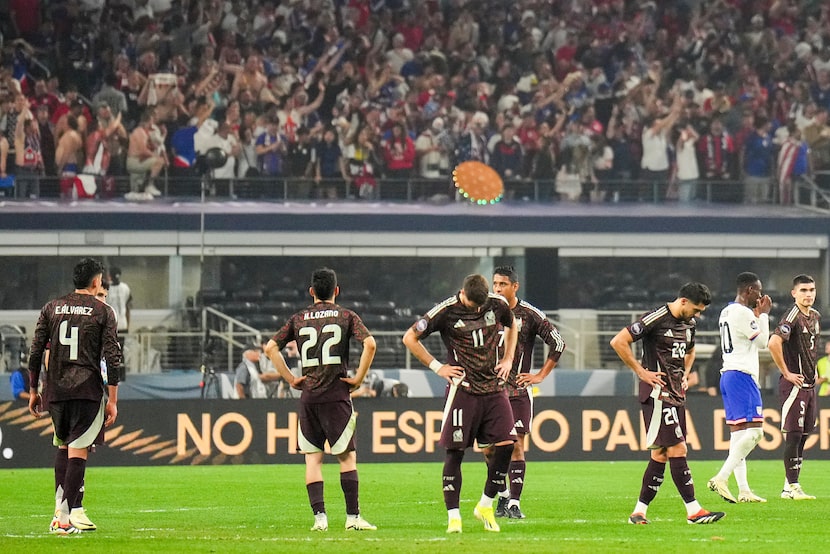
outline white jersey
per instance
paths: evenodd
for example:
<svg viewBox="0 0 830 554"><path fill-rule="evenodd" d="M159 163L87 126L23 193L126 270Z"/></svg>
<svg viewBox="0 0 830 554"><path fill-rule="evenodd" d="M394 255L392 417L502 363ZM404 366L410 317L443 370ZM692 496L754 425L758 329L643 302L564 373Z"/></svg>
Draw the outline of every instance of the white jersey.
<svg viewBox="0 0 830 554"><path fill-rule="evenodd" d="M116 284L111 284L106 302L111 306L117 317L117 331L128 331L128 324L126 312L128 303L131 296L131 291L129 286L123 282Z"/></svg>
<svg viewBox="0 0 830 554"><path fill-rule="evenodd" d="M719 319L719 325L723 358L723 366L720 373L732 370L740 371L751 375L754 381L759 385L759 358L758 353L760 349L765 349L769 338L769 314L762 314L757 318L752 309L732 301L721 312Z"/></svg>

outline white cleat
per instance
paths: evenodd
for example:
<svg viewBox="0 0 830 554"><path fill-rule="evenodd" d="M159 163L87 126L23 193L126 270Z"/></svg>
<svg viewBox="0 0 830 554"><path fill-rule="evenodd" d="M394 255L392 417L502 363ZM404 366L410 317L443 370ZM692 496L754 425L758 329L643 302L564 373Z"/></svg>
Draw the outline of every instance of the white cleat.
<svg viewBox="0 0 830 554"><path fill-rule="evenodd" d="M708 481L707 485L710 490L717 493L719 495L726 501L732 503L736 503L736 500L729 490L727 482L713 478Z"/></svg>
<svg viewBox="0 0 830 554"><path fill-rule="evenodd" d="M738 500L739 503L766 503L767 500L757 495L751 491L743 491L739 493Z"/></svg>
<svg viewBox="0 0 830 554"><path fill-rule="evenodd" d="M328 526L327 515L324 513L320 514L315 514L315 521L314 525L309 529L312 531L328 531Z"/></svg>
<svg viewBox="0 0 830 554"><path fill-rule="evenodd" d="M377 530L376 526L371 524L359 515L355 516L348 515L346 520L345 527L346 530L371 531Z"/></svg>
<svg viewBox="0 0 830 554"><path fill-rule="evenodd" d="M784 489L781 494L781 499L804 500L814 500L816 497L805 493L799 484L790 484L788 488Z"/></svg>

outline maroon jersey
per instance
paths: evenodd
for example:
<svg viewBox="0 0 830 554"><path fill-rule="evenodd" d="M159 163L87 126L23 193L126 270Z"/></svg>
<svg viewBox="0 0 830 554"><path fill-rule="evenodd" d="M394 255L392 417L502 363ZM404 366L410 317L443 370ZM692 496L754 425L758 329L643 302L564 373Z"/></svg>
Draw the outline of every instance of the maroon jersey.
<svg viewBox="0 0 830 554"><path fill-rule="evenodd" d="M520 299L512 310L519 331L513 366L507 382L507 388L509 396L517 396L526 394L524 387L519 387L517 382L518 374L530 372L532 365L532 356L537 335L549 346L548 359L557 362L565 348L565 343L557 328L552 325L544 313L532 305Z"/></svg>
<svg viewBox="0 0 830 554"><path fill-rule="evenodd" d="M817 377L816 368L820 330L820 313L811 307L805 315L795 304L781 319L773 333L781 337L783 341L783 357L790 372L803 375L805 388L815 387Z"/></svg>
<svg viewBox="0 0 830 554"><path fill-rule="evenodd" d="M419 340L437 331L441 336L447 350L447 358L446 363L464 368L467 376L461 384L468 383L467 392L475 395L490 394L504 390L504 384L500 382L494 369L499 360L499 345L503 328L513 325L513 315L507 303L501 295L490 294L487 300L478 310L467 308L461 301L458 295L449 298L434 307L411 327Z"/></svg>
<svg viewBox="0 0 830 554"><path fill-rule="evenodd" d="M70 400L91 400L100 401L105 390L100 363L103 358L107 365L107 379L109 385L118 385L122 356L117 337L116 316L110 307L90 294L79 294L74 292L48 303L42 308L35 330L30 352L30 386L37 387L45 347L50 344L48 367L43 395L45 403Z"/></svg>
<svg viewBox="0 0 830 554"><path fill-rule="evenodd" d="M334 303L318 302L296 313L278 330L273 339L281 350L289 342L296 340L300 355L303 375L307 377L302 385L301 401L308 403L320 403L346 399L350 398L349 385L341 380L349 371L349 344L352 337L362 342L371 335L358 315Z"/></svg>
<svg viewBox="0 0 830 554"><path fill-rule="evenodd" d="M641 364L649 371L665 373L663 379L666 385L662 391L661 400L671 405L680 406L685 405L686 398L682 383L685 372L685 360L687 353L694 348L695 320L683 321L675 318L666 304L642 315L642 317L626 327L635 341L642 340L643 356ZM652 393L654 388L640 380L639 385L639 402L645 402Z"/></svg>

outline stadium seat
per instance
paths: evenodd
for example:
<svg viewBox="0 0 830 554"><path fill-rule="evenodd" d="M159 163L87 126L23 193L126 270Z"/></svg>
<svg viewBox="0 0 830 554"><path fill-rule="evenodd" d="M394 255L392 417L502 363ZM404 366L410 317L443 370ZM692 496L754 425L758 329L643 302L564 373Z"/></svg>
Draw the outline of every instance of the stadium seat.
<svg viewBox="0 0 830 554"><path fill-rule="evenodd" d="M204 306L222 303L222 302L226 300L227 296L225 291L220 289L203 289L198 292L196 297L197 305Z"/></svg>
<svg viewBox="0 0 830 554"><path fill-rule="evenodd" d="M261 290L239 290L237 291L233 291L231 295L234 300L250 302L259 302L263 299L263 294Z"/></svg>

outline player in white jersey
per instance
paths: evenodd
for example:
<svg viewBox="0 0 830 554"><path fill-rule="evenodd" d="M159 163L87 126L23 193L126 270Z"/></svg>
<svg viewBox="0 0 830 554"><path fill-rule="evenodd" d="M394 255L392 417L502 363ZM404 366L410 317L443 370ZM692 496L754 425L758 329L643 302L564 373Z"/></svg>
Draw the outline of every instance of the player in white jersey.
<svg viewBox="0 0 830 554"><path fill-rule="evenodd" d="M766 500L754 494L749 487L747 479L746 458L763 437L763 411L759 385L759 369L758 350L766 347L769 337L769 314L772 302L770 297L762 294L762 284L757 274L745 272L738 275L736 300L725 307L720 314L719 325L723 364L720 383L727 423L731 429L729 454L718 474L708 481L708 488L717 493L728 502L737 502L728 487L729 476L734 472L739 488L738 502L766 502Z"/></svg>

